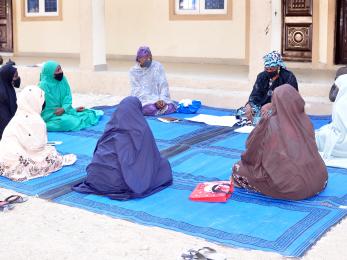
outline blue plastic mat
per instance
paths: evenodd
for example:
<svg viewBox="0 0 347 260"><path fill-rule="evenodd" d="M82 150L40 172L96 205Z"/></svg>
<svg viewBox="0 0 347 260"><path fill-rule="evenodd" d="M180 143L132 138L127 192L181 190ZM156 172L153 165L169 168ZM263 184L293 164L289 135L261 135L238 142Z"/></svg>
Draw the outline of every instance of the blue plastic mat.
<svg viewBox="0 0 347 260"><path fill-rule="evenodd" d="M271 251L290 256L300 256L325 232L346 215L346 210L339 207L347 204L347 170L329 168L329 185L320 195L308 200L297 202L274 200L261 195L237 189L230 200L226 203L201 203L189 201L188 197L198 182L229 179L232 165L239 159L244 147L247 134L228 133L210 139L193 146L188 150L170 158L174 176L174 182L172 186L147 198L123 202L113 201L104 197L92 195L87 195L71 192L55 199L56 202L85 209L94 212L128 220L143 224L157 226L189 234L231 246ZM101 134L110 115L114 111L115 107L105 107L105 115L99 125L79 132L67 133L49 133L49 140L62 140L63 144L56 147L61 153L76 153L79 159L76 164L45 177L22 183L16 183L0 177L0 186L30 195L41 194L79 179L85 176L85 168L91 158L97 140ZM148 121L153 131L160 149L166 149L178 142L182 142L198 134L211 131L216 128L201 124L183 121L178 123L163 124L152 117L147 117ZM233 111L220 109L204 108L203 113L222 115L230 115ZM329 122L330 117L312 117L313 124L318 127ZM173 115L176 117L188 115Z"/></svg>
<svg viewBox="0 0 347 260"><path fill-rule="evenodd" d="M128 220L148 225L158 226L196 236L227 245L232 246L276 252L288 256L301 256L323 234L346 215L347 211L326 200L326 196L336 195L340 196L347 193L342 191L347 179L347 172L340 173L343 177L339 176L330 182L325 194L320 195L315 199L297 202L276 200L261 195L248 192L238 188L227 203L204 203L192 202L187 198L198 182L229 179L232 165L239 159L239 154L234 152L199 148L193 148L170 159L174 174L174 184L169 188L145 199L122 202L114 201L104 197L93 195L86 195L73 192L56 199L56 202L89 210L94 212ZM345 180L338 184L341 179Z"/></svg>
<svg viewBox="0 0 347 260"><path fill-rule="evenodd" d="M217 149L221 150L238 152L240 153L245 150L245 146L247 138L248 138L248 134L239 133L235 132L231 132L231 133L222 134L218 136L209 139L205 141L198 144L197 146L202 147L208 147L213 149ZM331 116L310 116L311 121L313 126L314 126L314 129L318 129L322 126L331 122Z"/></svg>
<svg viewBox="0 0 347 260"><path fill-rule="evenodd" d="M75 165L69 167L65 167L60 171L53 173L48 176L20 183L11 181L6 178L0 176L0 187L14 190L29 195L40 195L49 191L73 182L86 176L85 169L91 159L96 144L112 114L115 110L117 106L108 106L104 107L97 107L105 112L98 125L89 128L78 132L49 132L48 137L50 141L62 141L63 144L56 146L57 150L63 154L73 153L77 155L78 159ZM198 134L202 134L220 128L203 124L186 121L182 121L178 123L165 123L161 122L154 117L146 117L147 120L154 134L159 151L175 146L179 142L186 140ZM207 107L202 107L201 111L208 114L217 115L222 115L231 114L234 110L220 109L215 109ZM170 116L176 116L175 113Z"/></svg>
<svg viewBox="0 0 347 260"><path fill-rule="evenodd" d="M165 149L171 145L176 144L199 134L220 128L221 127L215 126L209 126L205 124L201 123L197 123L189 121L184 120L177 123L164 123L158 120L157 117L150 117L146 117L146 118L157 142L160 150L160 145ZM105 113L102 119L97 126L92 127L81 131L75 132L67 132L64 134L78 137L82 136L94 138L98 139L102 134L106 124L109 120L112 114L115 110L117 106L104 106L102 107L96 107L96 109L102 109ZM202 113L212 115L232 115L235 111L231 109L212 108L210 107L202 106L198 113ZM195 116L198 114L186 114L174 113L166 116L183 119Z"/></svg>

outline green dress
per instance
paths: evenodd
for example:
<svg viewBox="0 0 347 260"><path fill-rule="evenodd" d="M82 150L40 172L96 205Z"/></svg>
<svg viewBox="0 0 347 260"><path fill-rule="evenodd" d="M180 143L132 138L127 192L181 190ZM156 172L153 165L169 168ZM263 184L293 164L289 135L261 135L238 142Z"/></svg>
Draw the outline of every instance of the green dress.
<svg viewBox="0 0 347 260"><path fill-rule="evenodd" d="M54 61L47 61L44 65L41 73L39 86L45 93L45 99L46 105L41 114L42 117L46 123L48 131L77 131L97 124L103 112L102 111L87 109L81 112L77 112L72 106L72 97L70 87L65 75L61 81L59 81L54 78L54 72L59 64ZM58 116L54 114L54 113L57 108L62 108L66 111L62 115Z"/></svg>

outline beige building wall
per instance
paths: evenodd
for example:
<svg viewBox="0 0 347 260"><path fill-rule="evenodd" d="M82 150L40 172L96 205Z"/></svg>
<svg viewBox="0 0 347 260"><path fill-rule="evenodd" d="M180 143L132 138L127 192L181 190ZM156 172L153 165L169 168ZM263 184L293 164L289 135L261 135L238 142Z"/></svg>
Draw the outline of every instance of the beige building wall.
<svg viewBox="0 0 347 260"><path fill-rule="evenodd" d="M22 16L23 0L14 0L15 15L14 17L15 35L14 39L15 47L15 52L18 54L24 54L43 53L54 54L58 53L67 54L78 54L80 50L80 39L79 4L79 0L62 0L62 19L55 21L23 21Z"/></svg>
<svg viewBox="0 0 347 260"><path fill-rule="evenodd" d="M106 12L105 16L106 22L106 42L107 54L112 55L134 55L138 47L142 45L147 45L151 47L154 56L171 57L211 58L244 60L246 56L246 0L232 0L232 20L201 20L193 21L169 20L169 0L105 0Z"/></svg>
<svg viewBox="0 0 347 260"><path fill-rule="evenodd" d="M154 56L167 57L182 61L207 60L231 60L243 64L249 64L249 53L252 48L258 50L258 46L264 44L261 39L254 35L263 30L255 31L250 37L250 9L249 0L232 0L232 18L228 20L169 20L169 0L105 0L106 53L110 57L122 57L133 58L139 45L147 45L151 47ZM55 21L27 21L22 18L23 0L14 0L15 15L14 20L14 37L15 53L21 55L40 53L41 54L62 54L68 56L74 55L78 56L80 52L80 11L79 0L62 0L62 19ZM289 63L289 67L334 68L335 20L335 0L314 0L314 25L313 58L312 63ZM259 22L253 21L254 25L264 22L271 24L271 14L269 11L268 16L257 18ZM264 8L264 1L254 1L255 10ZM280 29L272 33L272 42L275 37L281 38ZM268 5L275 4L278 0L265 1ZM266 44L271 44L266 40Z"/></svg>

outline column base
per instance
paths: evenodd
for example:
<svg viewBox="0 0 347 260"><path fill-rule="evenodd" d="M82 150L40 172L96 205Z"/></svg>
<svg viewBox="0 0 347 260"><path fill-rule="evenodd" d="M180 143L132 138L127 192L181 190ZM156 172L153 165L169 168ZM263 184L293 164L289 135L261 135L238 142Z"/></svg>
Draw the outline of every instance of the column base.
<svg viewBox="0 0 347 260"><path fill-rule="evenodd" d="M99 65L94 65L94 71L106 71L107 69L107 64L97 64Z"/></svg>

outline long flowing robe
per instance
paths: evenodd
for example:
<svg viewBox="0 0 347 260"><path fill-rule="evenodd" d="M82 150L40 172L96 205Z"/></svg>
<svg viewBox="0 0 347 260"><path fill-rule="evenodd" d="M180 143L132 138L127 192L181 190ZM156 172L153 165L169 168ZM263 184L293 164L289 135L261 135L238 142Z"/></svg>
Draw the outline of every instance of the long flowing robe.
<svg viewBox="0 0 347 260"><path fill-rule="evenodd" d="M334 157L347 159L347 98L347 74L345 74L340 76L336 79L335 84L339 89L335 102L333 106L332 117L332 122L329 124L322 127L316 131L316 140L319 151L322 153L324 159L330 159Z"/></svg>
<svg viewBox="0 0 347 260"><path fill-rule="evenodd" d="M152 61L151 67L147 68L142 68L138 63L133 67L131 68L129 73L131 88L131 95L137 97L141 102L143 106L156 103L157 101L162 100L168 103L173 103L170 97L169 88L164 69L160 63L156 61Z"/></svg>
<svg viewBox="0 0 347 260"><path fill-rule="evenodd" d="M0 140L1 140L3 132L5 128L10 121L13 116L14 116L17 109L17 102L16 93L12 84L13 77L17 69L10 64L5 64L7 65L2 66L0 70Z"/></svg>
<svg viewBox="0 0 347 260"><path fill-rule="evenodd" d="M23 181L47 175L61 168L63 163L63 157L58 153L54 147L47 145L47 136L46 125L40 115L44 101L44 92L36 86L27 86L20 94L18 100L18 108L15 115L5 129L2 140L0 142L0 175L11 179L15 181Z"/></svg>
<svg viewBox="0 0 347 260"><path fill-rule="evenodd" d="M84 182L75 186L73 189L78 192L85 193L90 193L107 196L112 199L123 200L148 196L163 189L172 184L172 171L169 163L167 159L161 157L149 126L142 114L140 101L135 97L127 97L121 102L108 123L103 134L97 143L91 163L87 166L87 176Z"/></svg>
<svg viewBox="0 0 347 260"><path fill-rule="evenodd" d="M81 112L77 112L72 106L72 97L69 84L65 76L60 82L54 78L54 72L59 64L54 61L47 61L44 65L41 73L39 87L45 92L46 108L41 112L42 117L46 123L48 131L77 131L98 124L101 113L97 110L87 109ZM58 116L54 114L54 113L57 108L62 108L66 111L62 115Z"/></svg>
<svg viewBox="0 0 347 260"><path fill-rule="evenodd" d="M296 200L308 198L320 192L326 185L328 176L326 167L318 151L315 141L313 126L304 111L305 102L297 91L291 86L287 84L275 89L272 100L273 110L273 114L268 118L263 118L251 133L247 140L246 147L246 151L242 154L241 159L233 169L233 178L237 183L241 180L254 190L269 196L276 198Z"/></svg>

